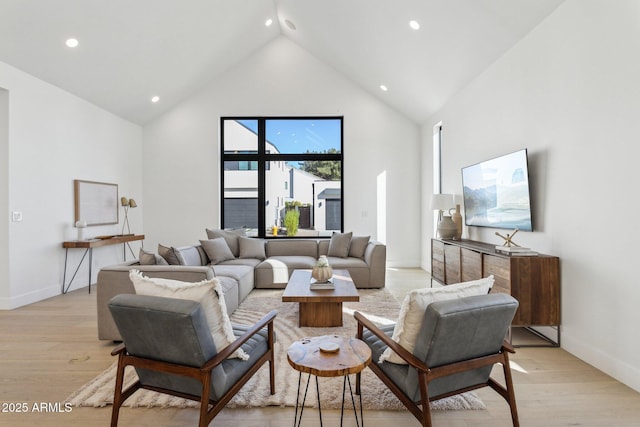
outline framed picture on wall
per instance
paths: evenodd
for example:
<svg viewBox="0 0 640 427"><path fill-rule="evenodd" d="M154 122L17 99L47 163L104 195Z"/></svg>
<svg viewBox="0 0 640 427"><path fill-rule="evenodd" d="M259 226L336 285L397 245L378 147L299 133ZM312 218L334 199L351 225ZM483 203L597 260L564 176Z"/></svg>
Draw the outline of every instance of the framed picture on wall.
<svg viewBox="0 0 640 427"><path fill-rule="evenodd" d="M119 223L118 198L118 184L79 180L74 180L75 221L84 220L88 226L115 224Z"/></svg>

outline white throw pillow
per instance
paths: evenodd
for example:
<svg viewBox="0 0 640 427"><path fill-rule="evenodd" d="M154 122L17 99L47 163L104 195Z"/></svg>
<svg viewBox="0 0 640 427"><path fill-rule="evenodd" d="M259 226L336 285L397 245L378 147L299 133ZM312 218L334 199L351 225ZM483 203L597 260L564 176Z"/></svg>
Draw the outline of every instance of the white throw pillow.
<svg viewBox="0 0 640 427"><path fill-rule="evenodd" d="M407 294L402 304L397 322L394 328L392 339L412 354L423 321L424 315L428 305L433 302L487 294L491 289L494 283L494 278L492 274L487 278L434 288L428 288L413 290ZM379 363L386 361L398 364L408 364L389 348L387 348L380 357Z"/></svg>
<svg viewBox="0 0 640 427"><path fill-rule="evenodd" d="M131 269L129 275L137 294L196 301L202 305L214 343L218 352L236 340L226 309L222 288L217 278L193 283L161 278L153 278L145 277L139 270ZM228 357L248 360L249 356L241 348Z"/></svg>

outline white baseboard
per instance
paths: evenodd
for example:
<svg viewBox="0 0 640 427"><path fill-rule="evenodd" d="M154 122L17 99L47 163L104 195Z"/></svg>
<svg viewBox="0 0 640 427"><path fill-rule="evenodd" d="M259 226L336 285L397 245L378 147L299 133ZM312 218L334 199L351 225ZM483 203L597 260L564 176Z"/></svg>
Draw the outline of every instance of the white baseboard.
<svg viewBox="0 0 640 427"><path fill-rule="evenodd" d="M61 292L61 286L49 286L49 287L7 298L0 298L0 310L10 310L37 302L59 295Z"/></svg>
<svg viewBox="0 0 640 427"><path fill-rule="evenodd" d="M625 362L617 359L611 354L605 353L586 344L582 341L575 339L571 334L567 333L563 329L562 340L562 348L575 356L605 373L638 392L640 392L640 369Z"/></svg>

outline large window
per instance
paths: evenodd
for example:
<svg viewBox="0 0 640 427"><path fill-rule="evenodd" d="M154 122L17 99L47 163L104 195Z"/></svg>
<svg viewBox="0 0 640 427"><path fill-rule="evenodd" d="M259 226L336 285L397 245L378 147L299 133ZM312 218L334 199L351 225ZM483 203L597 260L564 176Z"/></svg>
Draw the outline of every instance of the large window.
<svg viewBox="0 0 640 427"><path fill-rule="evenodd" d="M335 231L343 231L343 117L222 117L221 122L222 157L221 198L222 228L246 228L248 235L263 237L285 236L290 237L329 236Z"/></svg>

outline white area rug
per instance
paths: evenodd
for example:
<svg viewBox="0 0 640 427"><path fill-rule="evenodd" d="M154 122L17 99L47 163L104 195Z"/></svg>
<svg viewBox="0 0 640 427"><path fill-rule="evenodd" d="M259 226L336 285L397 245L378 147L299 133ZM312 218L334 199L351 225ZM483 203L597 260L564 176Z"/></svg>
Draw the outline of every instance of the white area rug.
<svg viewBox="0 0 640 427"><path fill-rule="evenodd" d="M360 302L344 303L344 326L340 328L301 328L297 327L298 313L298 304L281 302L282 290L253 290L231 317L233 323L250 325L255 323L265 314L274 309L279 311L275 321L276 340L276 394L269 395L268 366L263 366L227 406L236 407L295 406L299 374L287 363L286 350L292 342L304 337L335 334L351 337L356 335L356 323L351 313L358 310L378 324L395 323L400 305L386 289L374 290L360 290ZM112 404L115 382L116 362L112 366L71 395L66 401L74 406L87 406L100 407ZM405 407L368 368L362 374L362 402L365 409L374 410L401 410ZM145 390L138 390L122 406L137 407L198 407L197 402ZM432 410L446 410L485 409L484 405L475 393L472 392L432 402ZM343 378L319 378L322 408L341 408ZM316 400L315 384L311 383L306 402L306 406L315 406ZM137 378L134 370L128 366L125 376L125 385L133 383ZM352 384L355 388L355 376L351 376ZM303 387L307 378L306 373L303 377ZM350 398L346 402L351 405Z"/></svg>

